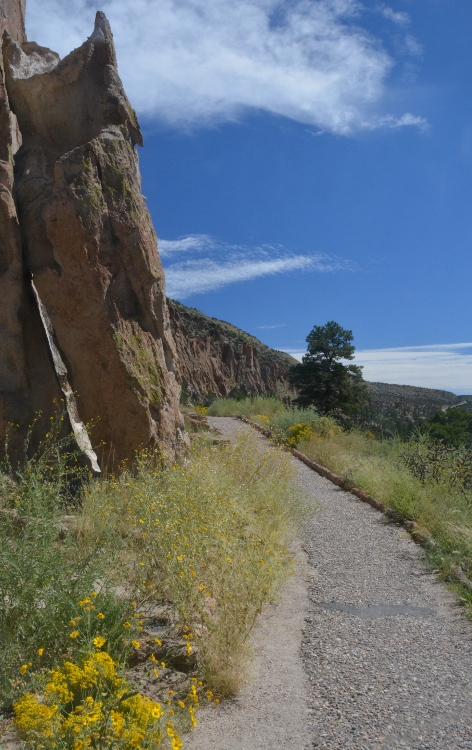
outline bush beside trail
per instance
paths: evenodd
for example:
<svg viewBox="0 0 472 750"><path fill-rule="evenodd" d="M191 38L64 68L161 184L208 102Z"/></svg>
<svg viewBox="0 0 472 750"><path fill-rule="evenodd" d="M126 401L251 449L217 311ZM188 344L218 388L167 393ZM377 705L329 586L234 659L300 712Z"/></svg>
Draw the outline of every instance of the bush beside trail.
<svg viewBox="0 0 472 750"><path fill-rule="evenodd" d="M261 450L256 436L243 435L232 445L215 445L212 436L197 435L186 458L170 467L157 452L138 452L134 470L123 470L120 476L89 480L76 465L69 443L59 439L60 425L48 434L36 455L26 460L22 469L5 466L0 476L1 489L0 526L0 687L3 710L16 705L17 729L32 747L78 749L91 743L98 747L132 747L141 731L143 744L159 736L163 746L180 747L179 728L191 726L198 698L208 700L234 694L245 674L249 656L248 637L260 613L292 568L287 546L304 512L303 502L293 484L291 464L283 451ZM133 670L126 672L136 654L149 653L149 673L154 681L169 670L159 637L153 637L152 604L174 611L173 631L184 657L191 666L186 695L171 689L165 701L149 701L143 696L138 707L132 682ZM76 695L72 686L74 669L90 672ZM60 696L47 686L62 681L66 687ZM80 734L71 729L74 716L83 718Z"/></svg>

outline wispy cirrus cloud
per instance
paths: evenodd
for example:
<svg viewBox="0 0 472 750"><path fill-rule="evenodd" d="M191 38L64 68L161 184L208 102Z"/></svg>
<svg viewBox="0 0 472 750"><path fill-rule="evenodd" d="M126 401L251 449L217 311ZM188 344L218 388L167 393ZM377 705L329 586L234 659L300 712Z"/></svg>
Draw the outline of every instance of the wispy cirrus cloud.
<svg viewBox="0 0 472 750"><path fill-rule="evenodd" d="M194 295L214 291L234 283L248 281L261 277L301 270L316 272L329 272L355 269L355 264L345 259L332 257L320 253L306 254L292 254L281 246L263 245L252 247L222 242L209 235L191 235L173 240L159 240L159 248L165 271L168 296L182 300Z"/></svg>
<svg viewBox="0 0 472 750"><path fill-rule="evenodd" d="M287 324L276 324L274 325L265 325L257 326L256 328L260 330L278 329L279 328L287 327Z"/></svg>
<svg viewBox="0 0 472 750"><path fill-rule="evenodd" d="M472 394L472 353L467 352L472 348L472 343L458 343L456 344L437 344L366 350L357 350L355 354L355 363L362 366L364 378L369 381L418 386L452 391L457 394ZM300 360L305 351L284 349Z"/></svg>
<svg viewBox="0 0 472 750"><path fill-rule="evenodd" d="M404 120L403 113L385 113L383 101L388 89L389 74L397 61L387 50L383 40L362 26L364 15L379 14L395 24L396 33L406 35L407 16L384 5L370 8L360 0L237 0L132 0L102 0L100 7L109 17L114 33L121 73L128 93L139 114L157 118L173 126L186 127L237 119L248 110L262 110L339 134L347 134L363 128L415 127L423 124L416 114ZM29 37L64 54L81 44L91 32L95 7L89 0L28 0L27 27ZM403 55L409 54L406 42Z"/></svg>

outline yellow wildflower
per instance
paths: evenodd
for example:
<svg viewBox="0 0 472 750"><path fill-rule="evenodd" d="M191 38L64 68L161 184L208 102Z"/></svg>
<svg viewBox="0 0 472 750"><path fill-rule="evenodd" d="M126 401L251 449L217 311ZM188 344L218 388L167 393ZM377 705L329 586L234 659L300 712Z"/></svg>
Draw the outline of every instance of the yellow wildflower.
<svg viewBox="0 0 472 750"><path fill-rule="evenodd" d="M97 636L93 641L94 645L98 648L100 648L106 643L106 639L105 638L101 636Z"/></svg>
<svg viewBox="0 0 472 750"><path fill-rule="evenodd" d="M21 737L25 739L32 738L39 735L45 739L50 739L57 736L60 718L57 704L49 706L39 702L36 696L30 693L25 693L14 705L15 723Z"/></svg>
<svg viewBox="0 0 472 750"><path fill-rule="evenodd" d="M44 652L44 648L39 648L37 652L38 655L41 656L42 656Z"/></svg>
<svg viewBox="0 0 472 750"><path fill-rule="evenodd" d="M105 619L105 615L101 612L97 614L97 618L100 619Z"/></svg>
<svg viewBox="0 0 472 750"><path fill-rule="evenodd" d="M140 643L139 641L133 640L131 642L133 646L135 649L139 649L141 644Z"/></svg>
<svg viewBox="0 0 472 750"><path fill-rule="evenodd" d="M70 638L74 639L78 637L80 633L80 631L78 630L76 630L71 633L70 634Z"/></svg>

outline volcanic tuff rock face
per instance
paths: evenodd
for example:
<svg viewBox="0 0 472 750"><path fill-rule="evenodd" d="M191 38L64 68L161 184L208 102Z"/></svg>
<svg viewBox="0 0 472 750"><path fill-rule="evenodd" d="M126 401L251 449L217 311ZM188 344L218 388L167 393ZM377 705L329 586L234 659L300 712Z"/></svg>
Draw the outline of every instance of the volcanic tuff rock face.
<svg viewBox="0 0 472 750"><path fill-rule="evenodd" d="M25 30L25 22L26 0L1 0L0 5L0 34L3 35L4 30L7 30L11 37L17 42L21 44L27 41Z"/></svg>
<svg viewBox="0 0 472 750"><path fill-rule="evenodd" d="M288 369L297 361L288 355L271 349L254 337L227 323L206 316L197 310L189 308L172 300L168 300L168 305L172 329L178 355L179 377L190 398L203 399L210 394L225 397L236 391L248 394L270 395L277 394L283 397L294 393L288 381Z"/></svg>
<svg viewBox="0 0 472 750"><path fill-rule="evenodd" d="M61 62L56 54L33 43L25 43L17 29L7 22L4 36L0 120L3 152L1 156L0 293L2 297L0 328L0 429L3 434L6 419L27 421L38 405L50 414L54 397L60 394L56 371L63 390L75 391L78 401L68 410L72 420L96 421L92 437L95 443L103 441L109 466L132 456L134 450L154 442L173 453L184 437L178 403L180 390L175 379L175 351L165 301L163 273L157 251L156 235L141 193L136 144L142 145L141 130L124 92L118 73L112 35L104 14L98 12L93 35ZM42 323L31 290L31 274L43 315ZM17 119L22 142L13 163ZM50 350L56 349L54 372ZM49 346L43 327L50 329ZM17 206L11 199L13 184Z"/></svg>
<svg viewBox="0 0 472 750"><path fill-rule="evenodd" d="M46 346L40 318L30 286L24 282L24 276L21 237L16 208L13 196L14 174L14 156L21 144L21 138L16 117L11 110L8 98L3 61L0 57L0 440L5 435L8 422L27 424L38 409L49 410L54 398L59 398L61 393ZM25 43L24 20L25 2L20 3L15 0L0 0L0 34L6 30L17 43ZM18 437L24 437L23 431Z"/></svg>

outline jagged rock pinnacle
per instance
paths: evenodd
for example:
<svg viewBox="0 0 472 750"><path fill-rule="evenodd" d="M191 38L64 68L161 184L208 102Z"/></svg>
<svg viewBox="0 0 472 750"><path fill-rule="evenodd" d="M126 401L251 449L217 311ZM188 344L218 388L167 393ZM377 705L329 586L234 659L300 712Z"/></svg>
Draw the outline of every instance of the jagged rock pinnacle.
<svg viewBox="0 0 472 750"><path fill-rule="evenodd" d="M100 459L112 470L124 459L132 459L136 449L154 444L173 455L185 438L179 407L179 389L174 375L176 355L165 300L164 277L157 251L157 239L141 191L136 145L143 145L140 127L119 79L112 33L104 12L97 12L94 31L85 43L60 61L56 54L33 43L21 43L21 35L8 27L2 50L6 75L1 80L0 137L4 131L9 138L4 155L9 166L3 180L10 191L0 196L0 444L12 413L18 423L28 423L41 391L40 406L48 417L54 396L61 395L47 345L55 347L55 360L62 362L60 376L77 395L73 420L94 421L93 445L103 443ZM17 119L22 140L13 171L13 125ZM34 285L44 313L39 319L27 277L34 275ZM48 338L41 329L41 320L48 319ZM19 314L26 304L28 315ZM16 208L11 196L14 187Z"/></svg>

